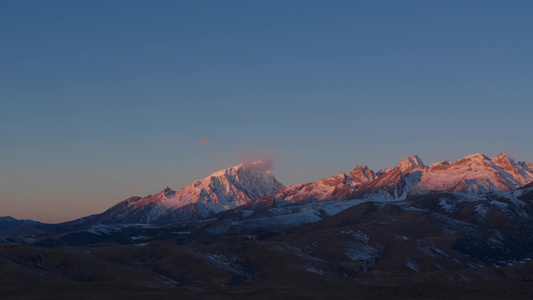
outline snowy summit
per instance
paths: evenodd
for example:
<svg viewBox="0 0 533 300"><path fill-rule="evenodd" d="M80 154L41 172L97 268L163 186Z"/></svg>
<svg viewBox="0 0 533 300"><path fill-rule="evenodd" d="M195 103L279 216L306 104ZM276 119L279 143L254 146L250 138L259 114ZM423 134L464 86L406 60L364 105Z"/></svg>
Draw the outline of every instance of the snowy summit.
<svg viewBox="0 0 533 300"><path fill-rule="evenodd" d="M117 223L142 223L155 224L166 223L181 220L197 219L204 218L216 213L243 205L261 196L274 194L285 187L276 180L268 168L268 163L260 160L254 162L245 162L236 166L218 171L203 179L193 181L183 188L177 191L167 188L157 194L144 197L133 197L119 203L104 213L105 219L110 218Z"/></svg>

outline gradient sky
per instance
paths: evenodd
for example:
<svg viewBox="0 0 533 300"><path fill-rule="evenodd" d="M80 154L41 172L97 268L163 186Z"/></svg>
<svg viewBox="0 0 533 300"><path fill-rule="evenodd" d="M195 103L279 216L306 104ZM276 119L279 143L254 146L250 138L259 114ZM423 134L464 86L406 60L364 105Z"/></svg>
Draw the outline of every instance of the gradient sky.
<svg viewBox="0 0 533 300"><path fill-rule="evenodd" d="M51 222L65 221L101 212L129 196L155 194L167 186L177 190L192 180L202 178L218 170L264 155L275 157L274 175L285 185L308 182L365 164L375 170L396 165L403 157L417 154L428 164L445 159L453 161L478 151L493 156L505 151L515 159L533 162L532 116L533 108L533 1L110 1L16 1L0 1L0 215Z"/></svg>

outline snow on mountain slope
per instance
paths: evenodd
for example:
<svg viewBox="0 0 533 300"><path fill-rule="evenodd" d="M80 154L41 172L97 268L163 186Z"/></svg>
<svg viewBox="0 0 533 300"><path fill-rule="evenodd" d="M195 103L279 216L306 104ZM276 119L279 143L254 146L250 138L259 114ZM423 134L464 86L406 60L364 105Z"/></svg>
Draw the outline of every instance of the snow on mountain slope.
<svg viewBox="0 0 533 300"><path fill-rule="evenodd" d="M337 199L341 198L349 191L353 180L343 172L342 172L334 176L323 178L312 183L293 185L282 190L275 194L274 197L280 198L286 201L293 202L302 202L312 200L316 200Z"/></svg>
<svg viewBox="0 0 533 300"><path fill-rule="evenodd" d="M506 154L502 153L494 158L477 153L465 157L453 163L444 160L438 163L431 164L430 167L425 166L418 156L406 158L390 171L382 175L375 180L364 185L359 189L355 191L356 194L367 193L377 190L384 190L398 199L404 198L409 194L418 194L432 192L459 192L482 193L496 191L509 191L523 186L533 181L533 170L530 165L523 162L516 163Z"/></svg>
<svg viewBox="0 0 533 300"><path fill-rule="evenodd" d="M513 190L527 184L533 180L533 170L526 166L517 164L506 154L502 153L493 158L477 153L458 160L457 162L444 165L434 165L424 171L418 186L420 188L427 191L473 192L476 193L492 191L504 191Z"/></svg>
<svg viewBox="0 0 533 300"><path fill-rule="evenodd" d="M138 197L133 197L121 202L102 214L100 218L103 222L124 223L137 223L158 224L184 220L204 218L219 212L237 207L262 196L274 194L285 187L276 180L272 174L261 161L243 163L234 167L218 171L203 179L193 181L178 191L167 188L157 194L142 198Z"/></svg>
<svg viewBox="0 0 533 300"><path fill-rule="evenodd" d="M522 162L516 163L506 154L501 154L494 158L479 154L473 154L452 163L445 160L426 166L417 155L403 159L394 169L381 170L376 173L367 167L357 166L348 176L342 172L334 176L321 179L311 183L293 185L286 188L273 195L269 195L256 200L248 204L249 207L259 206L264 207L275 205L276 201L297 202L333 200L356 198L375 193L386 193L394 199L405 199L408 195L425 194L431 192L458 192L481 193L493 191L511 191L533 181L533 171L528 164Z"/></svg>
<svg viewBox="0 0 533 300"><path fill-rule="evenodd" d="M275 199L280 199L289 202L296 202L317 201L330 200L347 199L353 192L353 190L377 178L376 174L366 166L357 166L347 176L343 171L331 177L326 177L310 183L293 185L283 189L275 194L270 196L266 196L247 205L254 206L269 206L273 204Z"/></svg>
<svg viewBox="0 0 533 300"><path fill-rule="evenodd" d="M481 193L495 191L512 191L533 181L533 165L522 162L515 163L507 154L501 154L494 158L479 154L473 154L452 163L446 160L426 166L418 156L407 157L394 168L374 172L367 167L357 166L347 175L342 172L331 177L326 177L311 183L293 185L286 188L277 181L262 161L244 163L237 166L216 172L201 180L194 180L182 189L177 191L167 188L159 193L145 197L133 197L121 202L99 215L92 216L86 221L79 219L84 223L129 223L164 224L178 221L202 219L223 211L241 206L248 207L274 207L296 202L335 200L380 196L392 200L406 199L408 195L416 195L434 192L458 192Z"/></svg>
<svg viewBox="0 0 533 300"><path fill-rule="evenodd" d="M415 186L420 177L422 172L427 168L420 158L416 155L412 157L407 157L400 162L396 167L385 172L377 172L382 174L378 178L363 185L358 189L353 192L354 196L360 197L362 194L373 193L377 191L383 192L383 191L391 195L395 198L401 198L404 194L404 190L408 190L414 186Z"/></svg>
<svg viewBox="0 0 533 300"><path fill-rule="evenodd" d="M376 179L378 176L375 172L371 170L365 165L364 167L360 166L356 166L350 173L349 176L352 180L352 184L354 187L358 187L362 185L372 181ZM385 173L384 171L383 174Z"/></svg>
<svg viewBox="0 0 533 300"><path fill-rule="evenodd" d="M409 171L414 168L419 167L425 168L426 167L420 158L416 155L412 156L414 157L407 157L400 162L397 166L402 173Z"/></svg>

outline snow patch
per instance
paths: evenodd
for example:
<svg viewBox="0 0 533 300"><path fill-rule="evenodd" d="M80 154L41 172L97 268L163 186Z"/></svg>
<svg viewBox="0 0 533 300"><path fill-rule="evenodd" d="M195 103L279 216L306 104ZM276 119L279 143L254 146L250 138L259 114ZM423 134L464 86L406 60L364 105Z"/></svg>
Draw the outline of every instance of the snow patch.
<svg viewBox="0 0 533 300"><path fill-rule="evenodd" d="M410 239L409 237L403 235L395 234L394 239L394 240L398 242L402 241L406 241Z"/></svg>
<svg viewBox="0 0 533 300"><path fill-rule="evenodd" d="M323 275L325 274L323 270L315 268L314 266L307 265L306 264L303 268L307 271L311 273L314 273L322 276Z"/></svg>
<svg viewBox="0 0 533 300"><path fill-rule="evenodd" d="M355 240L365 242L363 243L368 243L369 239L368 236L360 231L355 231L349 230L347 231L341 231L341 233L347 234L353 237Z"/></svg>
<svg viewBox="0 0 533 300"><path fill-rule="evenodd" d="M428 255L433 257L440 258L449 258L449 257L445 252L438 248L432 245L430 245L426 246L420 247L417 249Z"/></svg>
<svg viewBox="0 0 533 300"><path fill-rule="evenodd" d="M452 213L455 209L454 205L450 203L448 203L447 199L443 198L441 198L441 200L439 202L439 206L443 209L448 213Z"/></svg>
<svg viewBox="0 0 533 300"><path fill-rule="evenodd" d="M407 261L406 266L418 273L422 273L417 265L416 260L413 258L407 258Z"/></svg>
<svg viewBox="0 0 533 300"><path fill-rule="evenodd" d="M361 262L361 263L373 261L378 254L378 250L368 245L357 243L346 243L343 249L346 256L355 261Z"/></svg>

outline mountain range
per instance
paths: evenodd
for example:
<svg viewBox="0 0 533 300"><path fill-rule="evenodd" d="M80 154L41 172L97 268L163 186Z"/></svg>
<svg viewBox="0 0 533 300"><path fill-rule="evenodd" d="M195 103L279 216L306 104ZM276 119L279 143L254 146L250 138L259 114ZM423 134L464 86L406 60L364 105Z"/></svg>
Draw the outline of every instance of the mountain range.
<svg viewBox="0 0 533 300"><path fill-rule="evenodd" d="M8 217L0 219L0 291L5 299L33 298L57 298L84 299L106 295L110 300L119 296L157 299L174 297L228 299L300 298L304 299L345 298L355 295L370 299L452 298L457 299L499 299L503 298L530 299L533 294L533 163L515 162L505 153L492 157L474 153L455 162L443 161L426 166L418 156L407 157L393 168L374 171L365 166L356 166L349 174L341 173L312 182L285 187L277 181L262 161L250 162L216 172L203 179L194 181L178 191L167 188L154 195L126 199L102 213L59 224L45 224L28 220L20 221Z"/></svg>
<svg viewBox="0 0 533 300"><path fill-rule="evenodd" d="M391 200L402 200L410 196L437 192L482 193L500 191L510 191L523 186L533 181L533 163L516 162L503 152L493 158L483 154L475 153L452 163L445 160L426 166L417 155L403 159L397 166L376 172L365 166L356 166L348 175L344 172L309 183L292 185L287 188L276 179L263 161L248 162L216 172L203 179L193 181L178 191L167 188L156 194L143 197L135 196L122 201L100 214L65 223L67 227L92 223L117 224L167 224L180 221L205 219L220 212L239 207L268 206L281 201L292 203L362 198L371 196ZM40 224L30 220L16 222L12 219L0 219L0 229L6 229L20 225Z"/></svg>
<svg viewBox="0 0 533 300"><path fill-rule="evenodd" d="M348 175L343 172L331 177L326 177L311 183L293 185L286 187L279 183L261 161L247 163L216 172L201 180L196 180L176 192L168 188L153 196L129 198L106 211L99 219L106 223L130 223L161 224L174 222L180 220L196 220L208 217L219 212L245 205L267 205L276 201L296 202L319 201L359 198L369 194L379 195L394 200L402 200L409 196L437 192L456 192L479 193L498 191L510 191L523 186L533 181L533 164L517 163L506 154L502 153L493 158L486 155L476 154L470 155L453 163L443 161L426 166L418 156L408 157L403 160L394 168L375 172L366 166L356 166Z"/></svg>

